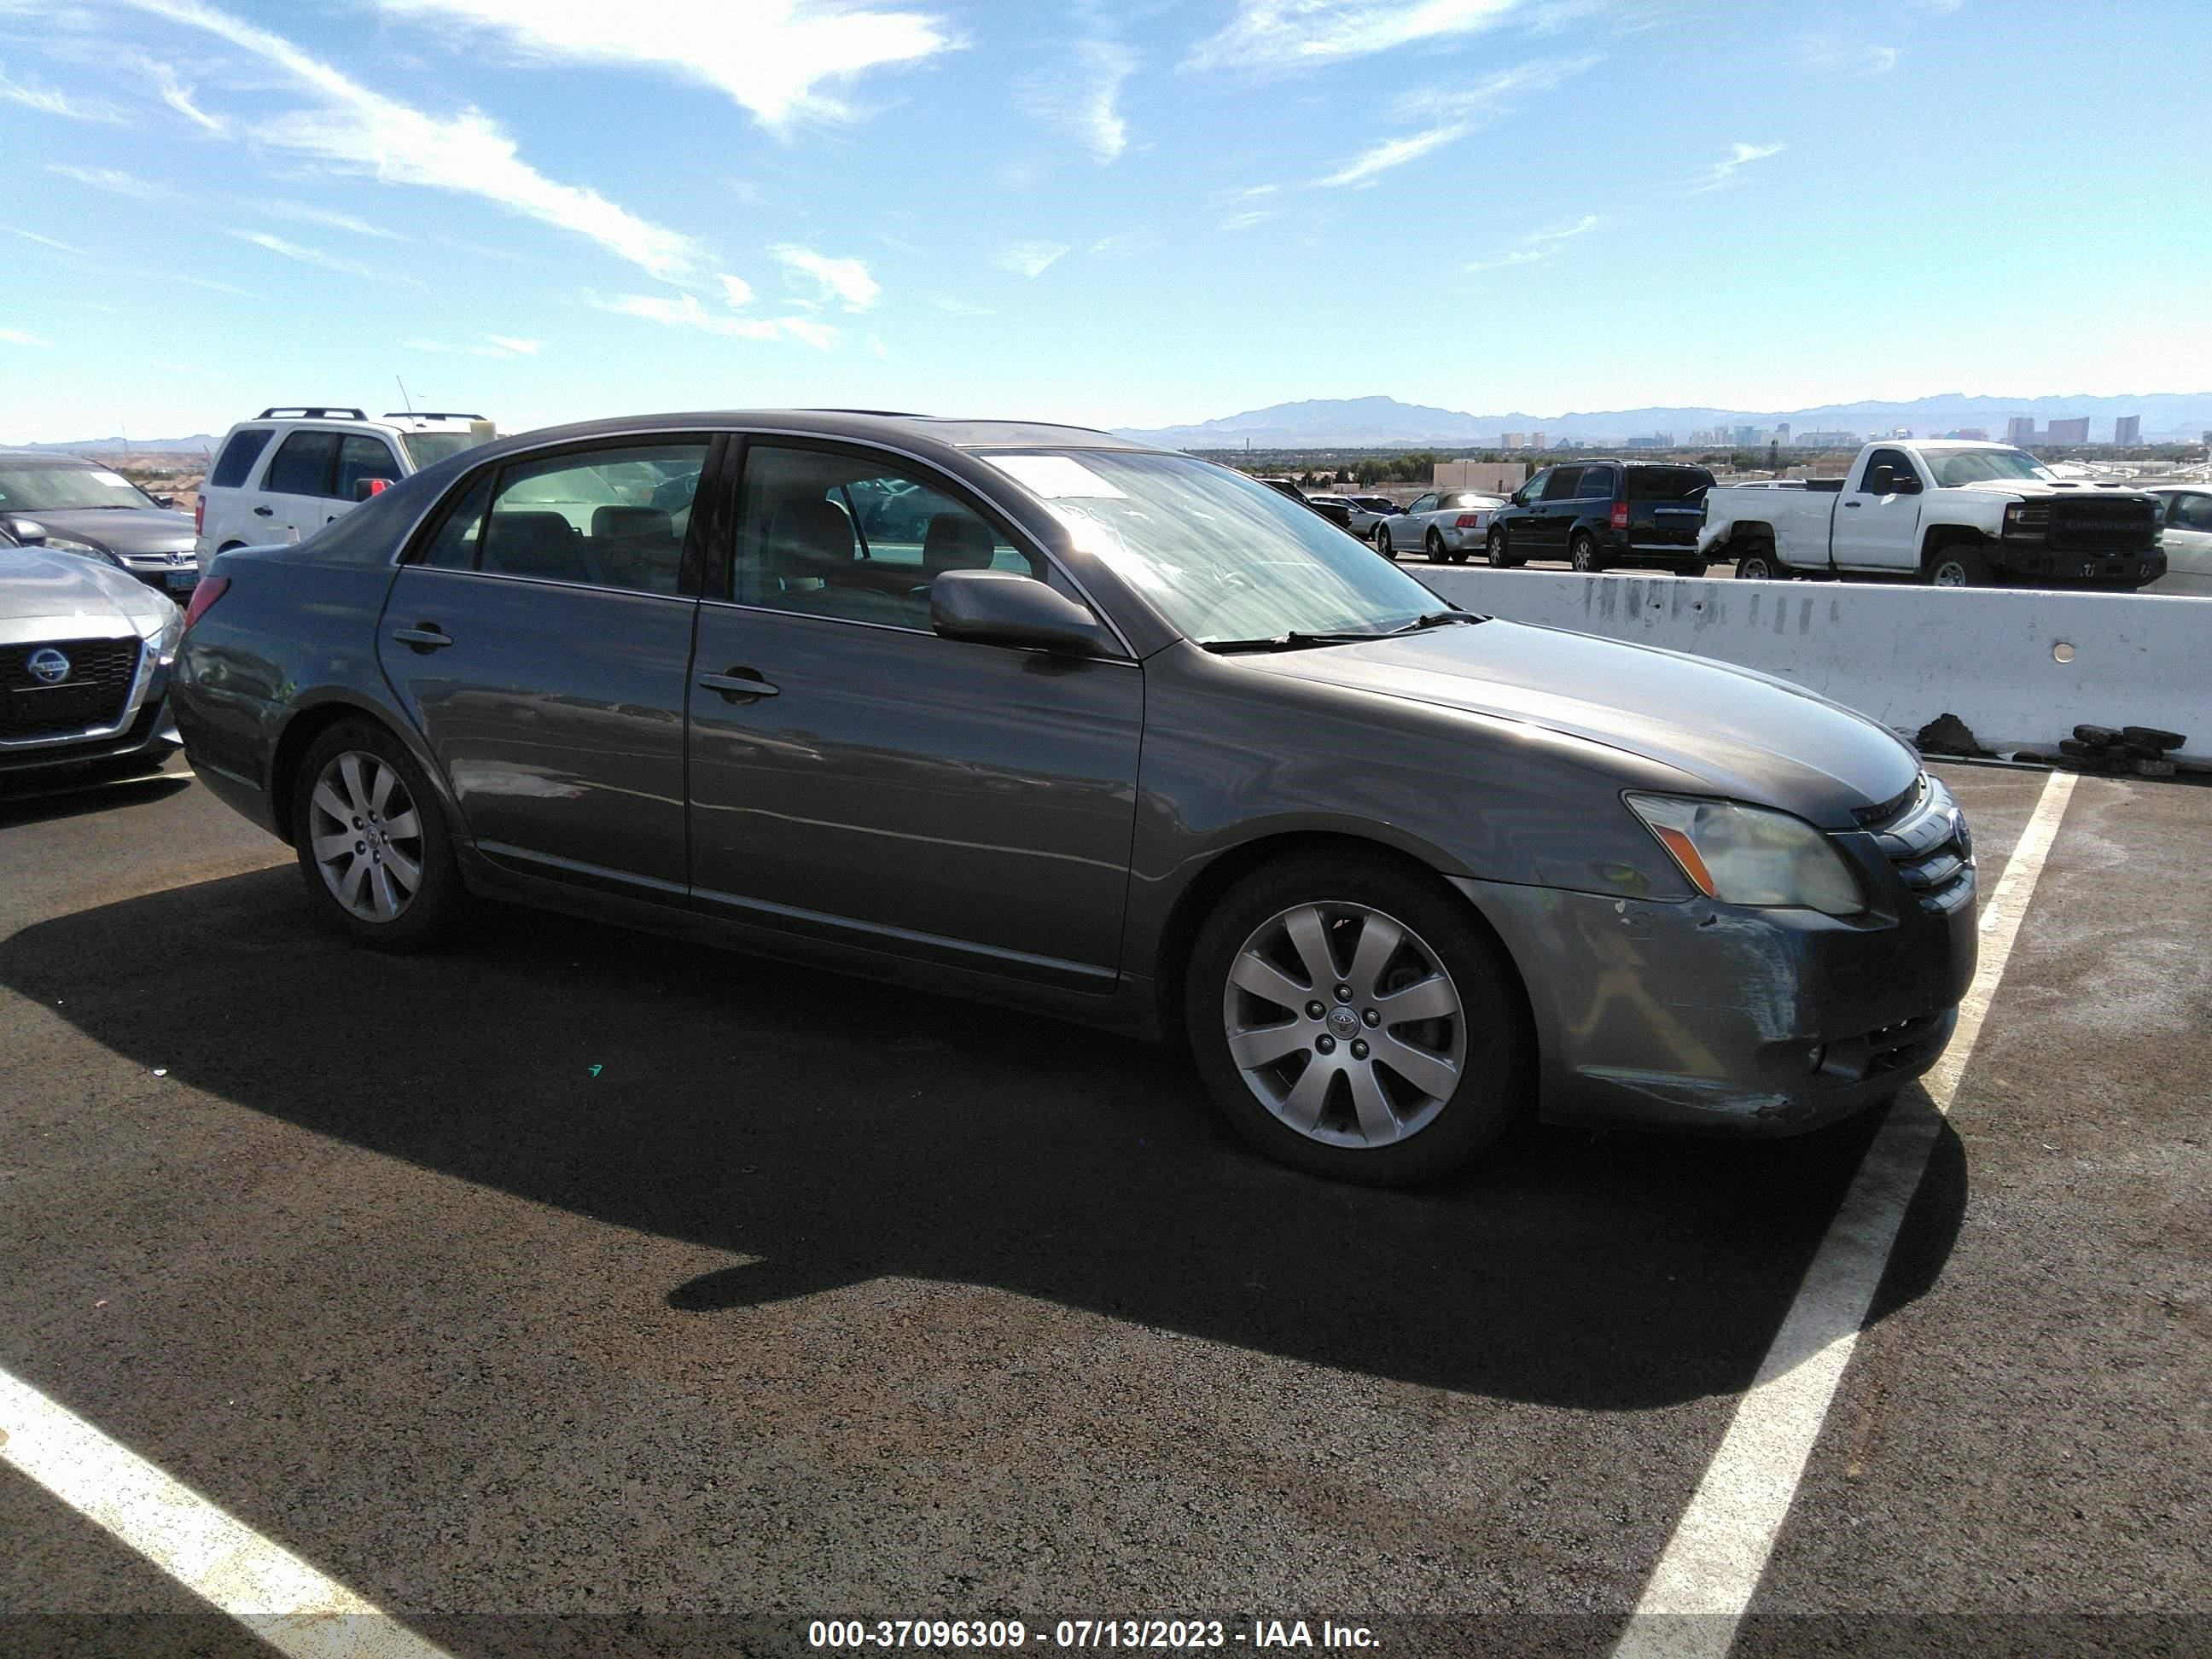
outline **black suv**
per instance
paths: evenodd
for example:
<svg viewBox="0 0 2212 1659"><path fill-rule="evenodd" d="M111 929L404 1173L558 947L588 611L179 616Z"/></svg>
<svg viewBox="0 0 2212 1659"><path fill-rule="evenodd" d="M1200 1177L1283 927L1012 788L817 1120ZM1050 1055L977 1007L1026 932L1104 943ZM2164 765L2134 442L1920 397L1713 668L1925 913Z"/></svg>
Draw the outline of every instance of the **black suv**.
<svg viewBox="0 0 2212 1659"><path fill-rule="evenodd" d="M1566 560L1578 571L1597 573L1612 565L1662 565L1686 575L1703 575L1707 568L1697 549L1704 517L1704 496L1715 480L1702 465L1607 459L1553 465L1530 478L1494 517L1486 544L1488 562L1496 568L1516 568L1534 559Z"/></svg>

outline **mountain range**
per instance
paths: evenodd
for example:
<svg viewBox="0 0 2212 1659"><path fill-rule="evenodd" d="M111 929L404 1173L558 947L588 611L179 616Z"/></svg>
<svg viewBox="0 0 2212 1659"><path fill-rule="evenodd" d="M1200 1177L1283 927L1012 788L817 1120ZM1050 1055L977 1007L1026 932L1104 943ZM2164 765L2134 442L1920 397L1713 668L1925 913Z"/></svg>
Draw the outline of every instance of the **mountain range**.
<svg viewBox="0 0 2212 1659"><path fill-rule="evenodd" d="M1387 397L1308 400L1282 404L1200 422L1153 429L1120 428L1121 435L1174 449L1297 449L1496 446L1504 433L1543 433L1548 440L1614 442L1663 432L1686 444L1692 430L1744 424L1767 429L1786 421L1795 433L1844 430L1863 434L1905 427L1920 434L1978 427L2001 439L2008 418L2031 416L2042 426L2055 419L2089 417L2092 441L2109 441L2117 416L2139 416L2144 441L2194 441L2212 426L2212 392L2119 397L2059 396L2012 398L1942 394L1903 402L1867 401L1766 411L1702 406L1643 408L1540 416L1522 412L1483 415L1403 403Z"/></svg>

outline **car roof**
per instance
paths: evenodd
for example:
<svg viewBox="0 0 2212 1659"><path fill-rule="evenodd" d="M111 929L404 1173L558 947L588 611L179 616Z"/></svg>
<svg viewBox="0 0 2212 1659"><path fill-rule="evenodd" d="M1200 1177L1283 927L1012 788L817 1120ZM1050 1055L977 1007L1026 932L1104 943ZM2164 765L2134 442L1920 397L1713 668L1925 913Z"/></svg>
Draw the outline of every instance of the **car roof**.
<svg viewBox="0 0 2212 1659"><path fill-rule="evenodd" d="M526 443L530 446L674 428L747 428L885 443L921 443L966 451L1012 451L1028 448L1111 450L1137 453L1169 453L1100 430L1061 424L985 418L957 418L872 410L805 408L685 411L622 416L539 428L506 435L501 444Z"/></svg>
<svg viewBox="0 0 2212 1659"><path fill-rule="evenodd" d="M23 448L0 448L0 461L36 462L47 465L74 465L107 470L105 463L73 452L38 450Z"/></svg>

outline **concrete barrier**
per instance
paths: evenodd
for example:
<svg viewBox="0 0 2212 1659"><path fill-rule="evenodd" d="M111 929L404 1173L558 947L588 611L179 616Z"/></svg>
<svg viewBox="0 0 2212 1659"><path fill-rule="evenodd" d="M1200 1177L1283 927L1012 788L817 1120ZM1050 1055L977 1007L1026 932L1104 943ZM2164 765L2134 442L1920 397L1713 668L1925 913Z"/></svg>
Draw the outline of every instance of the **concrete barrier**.
<svg viewBox="0 0 2212 1659"><path fill-rule="evenodd" d="M2186 734L2184 757L2212 759L2212 602L2194 599L2050 591L1940 590L1895 585L1753 581L1412 567L1413 573L1458 605L1487 614L1680 651L1771 672L1856 708L1908 737L1945 711L1963 719L1984 746L2002 754L2024 747L2050 750L2078 724L2151 726Z"/></svg>

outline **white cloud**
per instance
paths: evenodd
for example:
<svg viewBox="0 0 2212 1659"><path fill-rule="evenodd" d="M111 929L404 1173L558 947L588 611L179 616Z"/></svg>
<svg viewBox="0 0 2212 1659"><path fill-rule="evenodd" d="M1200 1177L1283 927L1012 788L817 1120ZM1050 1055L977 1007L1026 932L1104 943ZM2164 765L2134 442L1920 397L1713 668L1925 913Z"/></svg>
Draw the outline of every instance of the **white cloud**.
<svg viewBox="0 0 2212 1659"><path fill-rule="evenodd" d="M738 276L726 273L719 275L718 280L724 289L726 301L734 309L748 305L753 297L753 291L749 284Z"/></svg>
<svg viewBox="0 0 2212 1659"><path fill-rule="evenodd" d="M33 243L68 253L88 258L91 257L87 251L73 245L40 234L15 227L0 227L7 230L9 234Z"/></svg>
<svg viewBox="0 0 2212 1659"><path fill-rule="evenodd" d="M821 288L823 296L838 298L848 312L863 312L873 305L882 290L859 258L827 257L802 246L787 244L770 247L771 256L792 270L814 280Z"/></svg>
<svg viewBox="0 0 2212 1659"><path fill-rule="evenodd" d="M342 212L301 204L280 201L261 201L250 204L258 212L295 222L313 224L379 240L404 241L409 240L381 227Z"/></svg>
<svg viewBox="0 0 2212 1659"><path fill-rule="evenodd" d="M551 180L520 159L516 145L490 118L473 109L441 119L369 90L279 37L196 0L124 0L138 9L211 33L283 70L296 83L319 95L319 106L276 117L252 129L251 136L260 143L380 179L477 196L520 214L588 238L617 256L660 276L687 275L700 252L692 239L632 215L594 191ZM613 15L631 17L635 7Z"/></svg>
<svg viewBox="0 0 2212 1659"><path fill-rule="evenodd" d="M0 343L26 348L50 348L51 343L33 334L9 328L0 327Z"/></svg>
<svg viewBox="0 0 2212 1659"><path fill-rule="evenodd" d="M1826 35L1808 35L1800 39L1801 57L1806 66L1817 73L1837 78L1870 78L1894 70L1902 54L1899 48L1884 45L1843 46Z"/></svg>
<svg viewBox="0 0 2212 1659"><path fill-rule="evenodd" d="M1530 233L1522 238L1512 248L1492 258L1470 263L1462 268L1470 274L1543 262L1561 255L1567 242L1600 228L1606 222L1601 216L1587 215L1576 221Z"/></svg>
<svg viewBox="0 0 2212 1659"><path fill-rule="evenodd" d="M1050 241L1033 240L1010 245L1003 248L994 257L992 263L999 269L1029 278L1035 278L1070 251L1067 245Z"/></svg>
<svg viewBox="0 0 2212 1659"><path fill-rule="evenodd" d="M770 319L730 316L708 310L691 294L672 296L635 295L605 296L586 291L586 301L601 311L633 317L672 327L686 327L723 337L763 342L793 337L825 349L836 343L840 336L838 329L799 316Z"/></svg>
<svg viewBox="0 0 2212 1659"><path fill-rule="evenodd" d="M1401 112L1411 118L1428 119L1431 125L1413 135L1379 143L1315 183L1326 187L1371 185L1381 174L1449 144L1501 118L1520 96L1551 90L1600 60L1594 56L1577 59L1540 61L1487 76L1470 86L1427 89L1401 101Z"/></svg>
<svg viewBox="0 0 2212 1659"><path fill-rule="evenodd" d="M1188 69L1242 70L1317 64L1382 52L1417 40L1471 33L1497 27L1526 5L1526 0L1240 0L1233 20L1195 49L1184 66Z"/></svg>
<svg viewBox="0 0 2212 1659"><path fill-rule="evenodd" d="M17 82L0 73L0 101L12 102L42 112L80 120L122 125L123 116L106 104L80 101L58 91Z"/></svg>
<svg viewBox="0 0 2212 1659"><path fill-rule="evenodd" d="M145 67L155 77L159 94L164 103L205 131L217 134L226 133L228 130L227 122L204 111L193 101L192 88L183 87L171 65L149 62Z"/></svg>
<svg viewBox="0 0 2212 1659"><path fill-rule="evenodd" d="M1245 210L1231 215L1221 222L1219 228L1224 231L1233 232L1247 229L1280 216L1283 210L1279 209L1257 209Z"/></svg>
<svg viewBox="0 0 2212 1659"><path fill-rule="evenodd" d="M385 10L416 21L429 14L498 34L526 57L653 68L715 88L774 129L801 118L850 118L855 112L820 88L847 82L868 70L928 58L957 45L939 18L915 10L869 9L845 0L626 0L617 5L600 0L378 0Z"/></svg>
<svg viewBox="0 0 2212 1659"><path fill-rule="evenodd" d="M495 359L510 359L520 356L536 356L541 349L539 342L487 334L481 343L457 345L432 339L416 337L401 342L406 349L431 354L447 355L470 355Z"/></svg>
<svg viewBox="0 0 2212 1659"><path fill-rule="evenodd" d="M1729 155L1711 166L1708 172L1692 183L1692 193L1703 193L1724 187L1741 168L1781 153L1785 146L1779 143L1769 145L1753 145L1739 142L1732 145Z"/></svg>
<svg viewBox="0 0 2212 1659"><path fill-rule="evenodd" d="M295 261L374 280L379 274L368 267L331 256L320 249L292 242L266 232L252 232L233 229L225 233L236 239Z"/></svg>
<svg viewBox="0 0 2212 1659"><path fill-rule="evenodd" d="M164 193L160 188L125 171L109 167L50 163L46 170L91 187L140 200L152 201L161 198Z"/></svg>
<svg viewBox="0 0 2212 1659"><path fill-rule="evenodd" d="M954 316L979 317L994 316L999 314L994 309L969 302L952 296L942 295L927 295L930 303L939 309Z"/></svg>
<svg viewBox="0 0 2212 1659"><path fill-rule="evenodd" d="M1117 106L1122 84L1134 72L1137 59L1127 48L1109 40L1089 40L1074 45L1063 64L1026 79L1017 90L1017 101L1028 113L1074 138L1101 164L1118 160L1128 146L1127 124Z"/></svg>
<svg viewBox="0 0 2212 1659"><path fill-rule="evenodd" d="M1437 126L1409 137L1387 141L1372 147L1336 171L1316 181L1327 187L1371 183L1379 175L1458 139L1473 131L1472 125L1462 122Z"/></svg>

